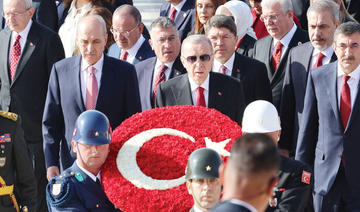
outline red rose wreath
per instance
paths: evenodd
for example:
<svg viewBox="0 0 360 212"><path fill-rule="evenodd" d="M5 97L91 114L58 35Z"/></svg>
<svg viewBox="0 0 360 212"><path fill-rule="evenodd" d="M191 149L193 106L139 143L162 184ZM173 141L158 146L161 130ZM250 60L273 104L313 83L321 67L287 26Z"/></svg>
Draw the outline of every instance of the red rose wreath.
<svg viewBox="0 0 360 212"><path fill-rule="evenodd" d="M188 193L185 184L185 170L188 157L196 149L206 147L215 149L223 156L228 156L234 138L241 136L241 129L239 125L223 114L213 109L195 106L173 106L149 110L136 114L123 122L112 134L112 141L110 145L110 152L102 171L102 182L106 193L109 198L117 207L126 212L161 211L188 211L193 205L192 197Z"/></svg>

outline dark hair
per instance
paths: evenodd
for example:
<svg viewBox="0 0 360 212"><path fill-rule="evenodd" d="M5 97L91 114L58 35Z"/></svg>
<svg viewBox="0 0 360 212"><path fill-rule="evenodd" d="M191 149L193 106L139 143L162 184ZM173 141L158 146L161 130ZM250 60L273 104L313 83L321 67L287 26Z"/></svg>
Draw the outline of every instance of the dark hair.
<svg viewBox="0 0 360 212"><path fill-rule="evenodd" d="M233 145L228 163L235 171L243 173L256 173L276 171L280 168L280 156L277 148L272 139L268 136L264 134L256 133L247 133L247 134L237 139Z"/></svg>
<svg viewBox="0 0 360 212"><path fill-rule="evenodd" d="M351 35L355 33L360 33L360 25L359 23L351 22L347 22L342 24L338 27L337 28L334 33L334 42L335 42L337 38L340 34L347 35Z"/></svg>
<svg viewBox="0 0 360 212"><path fill-rule="evenodd" d="M195 30L195 34L199 34L203 29L203 24L200 23L199 18L197 14L197 0L195 2ZM226 3L226 0L211 0L214 5L214 15L216 10L220 5L222 5Z"/></svg>
<svg viewBox="0 0 360 212"><path fill-rule="evenodd" d="M152 30L152 29L157 27L164 28L168 28L172 27L176 29L176 24L170 19L166 17L165 17L162 16L157 18L151 23L150 28L150 34Z"/></svg>
<svg viewBox="0 0 360 212"><path fill-rule="evenodd" d="M116 14L118 13L122 10L126 10L127 14L128 14L133 17L136 23L139 24L142 22L141 14L140 14L139 10L135 7L131 5L125 4L119 7L114 11L114 15L118 15Z"/></svg>
<svg viewBox="0 0 360 212"><path fill-rule="evenodd" d="M220 15L216 15L214 16L208 20L205 26L205 34L207 34L209 30L213 27L218 28L225 28L227 29L236 36L237 34L237 30L236 25L232 17L230 16Z"/></svg>

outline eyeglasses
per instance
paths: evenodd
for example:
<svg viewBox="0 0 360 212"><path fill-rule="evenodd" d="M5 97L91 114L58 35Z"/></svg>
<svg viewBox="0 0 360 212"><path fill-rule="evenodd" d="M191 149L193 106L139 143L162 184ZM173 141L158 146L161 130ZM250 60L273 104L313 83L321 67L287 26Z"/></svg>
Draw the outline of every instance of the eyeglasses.
<svg viewBox="0 0 360 212"><path fill-rule="evenodd" d="M19 16L27 12L30 8L26 9L25 11L21 12L6 12L5 14L4 10L2 13L3 17L7 18L13 16L14 17Z"/></svg>
<svg viewBox="0 0 360 212"><path fill-rule="evenodd" d="M205 62L209 61L211 56L212 55L207 54L203 54L203 55L198 56L200 57L194 56L182 57L185 58L187 62L191 63L195 63L199 57L200 61Z"/></svg>
<svg viewBox="0 0 360 212"><path fill-rule="evenodd" d="M337 44L336 46L342 50L343 51L344 51L348 48L352 49L350 50L356 49L360 46L359 45L358 43L353 43L349 45L347 45L343 43L339 44L339 45Z"/></svg>
<svg viewBox="0 0 360 212"><path fill-rule="evenodd" d="M265 16L261 15L260 18L260 19L262 22L269 21L276 22L278 20L279 16L280 15L273 15Z"/></svg>
<svg viewBox="0 0 360 212"><path fill-rule="evenodd" d="M111 33L115 35L116 34L120 34L127 37L129 36L131 32L135 30L140 24L140 23L136 25L133 29L129 30L118 30L113 28L113 27L110 29Z"/></svg>

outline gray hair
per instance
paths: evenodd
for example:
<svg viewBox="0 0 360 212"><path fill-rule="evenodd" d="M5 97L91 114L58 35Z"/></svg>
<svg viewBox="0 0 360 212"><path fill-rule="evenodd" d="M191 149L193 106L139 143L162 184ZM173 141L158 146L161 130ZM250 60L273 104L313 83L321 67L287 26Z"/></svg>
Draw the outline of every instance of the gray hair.
<svg viewBox="0 0 360 212"><path fill-rule="evenodd" d="M183 52L182 52L185 45L190 44L195 44L204 43L208 45L210 47L211 51L212 52L213 52L213 48L211 42L205 35L199 34L194 34L196 35L191 35L185 38L182 43L181 50L181 54L183 54Z"/></svg>
<svg viewBox="0 0 360 212"><path fill-rule="evenodd" d="M286 13L290 11L293 11L293 8L291 0L262 0L261 5L262 9L263 8L267 6L270 6L274 4L278 3L280 4L282 9L284 13Z"/></svg>
<svg viewBox="0 0 360 212"><path fill-rule="evenodd" d="M307 17L309 17L309 13L312 12L329 11L333 15L333 19L334 23L337 23L339 20L340 8L338 4L333 1L329 0L324 0L320 1L317 1L311 4L307 11Z"/></svg>
<svg viewBox="0 0 360 212"><path fill-rule="evenodd" d="M210 30L212 27L219 28L225 28L227 29L236 36L237 34L237 30L236 25L232 17L231 16L219 15L215 15L209 19L205 25L205 33L207 34Z"/></svg>
<svg viewBox="0 0 360 212"><path fill-rule="evenodd" d="M150 37L152 37L152 30L155 28L174 28L177 32L177 28L175 22L170 19L167 17L162 17L162 16L157 18L151 23L150 28Z"/></svg>
<svg viewBox="0 0 360 212"><path fill-rule="evenodd" d="M105 35L107 34L107 30L105 21L104 20L100 15L99 15L92 14L88 15L81 17L77 25L77 33L81 22L85 20L85 19L94 18L103 26L104 34Z"/></svg>
<svg viewBox="0 0 360 212"><path fill-rule="evenodd" d="M132 17L133 17L136 23L139 24L143 21L142 20L141 14L137 8L131 5L126 4L119 7L115 10L113 14L114 16L117 15L124 14L122 13L128 14Z"/></svg>
<svg viewBox="0 0 360 212"><path fill-rule="evenodd" d="M32 0L23 0L25 4L26 8L27 9L32 8ZM5 1L13 1L11 0L4 0L3 3L4 5L5 3Z"/></svg>
<svg viewBox="0 0 360 212"><path fill-rule="evenodd" d="M347 22L342 24L338 27L337 28L334 33L334 42L336 42L337 37L340 35L351 35L355 33L360 33L360 25L359 23L351 22Z"/></svg>

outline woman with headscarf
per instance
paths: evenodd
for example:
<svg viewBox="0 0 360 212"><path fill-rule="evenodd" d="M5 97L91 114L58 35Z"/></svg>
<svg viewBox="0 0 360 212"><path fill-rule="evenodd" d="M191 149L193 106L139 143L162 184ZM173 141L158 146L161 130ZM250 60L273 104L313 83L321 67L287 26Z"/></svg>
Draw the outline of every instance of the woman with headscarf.
<svg viewBox="0 0 360 212"><path fill-rule="evenodd" d="M223 5L219 6L217 10L216 9L216 14L222 15L233 16L234 20L237 27L237 35L239 40L235 49L238 53L244 55L248 56L249 50L252 49L257 39L255 33L251 27L252 23L253 23L253 19L250 8L247 4L241 1L236 0L232 0L227 2Z"/></svg>

